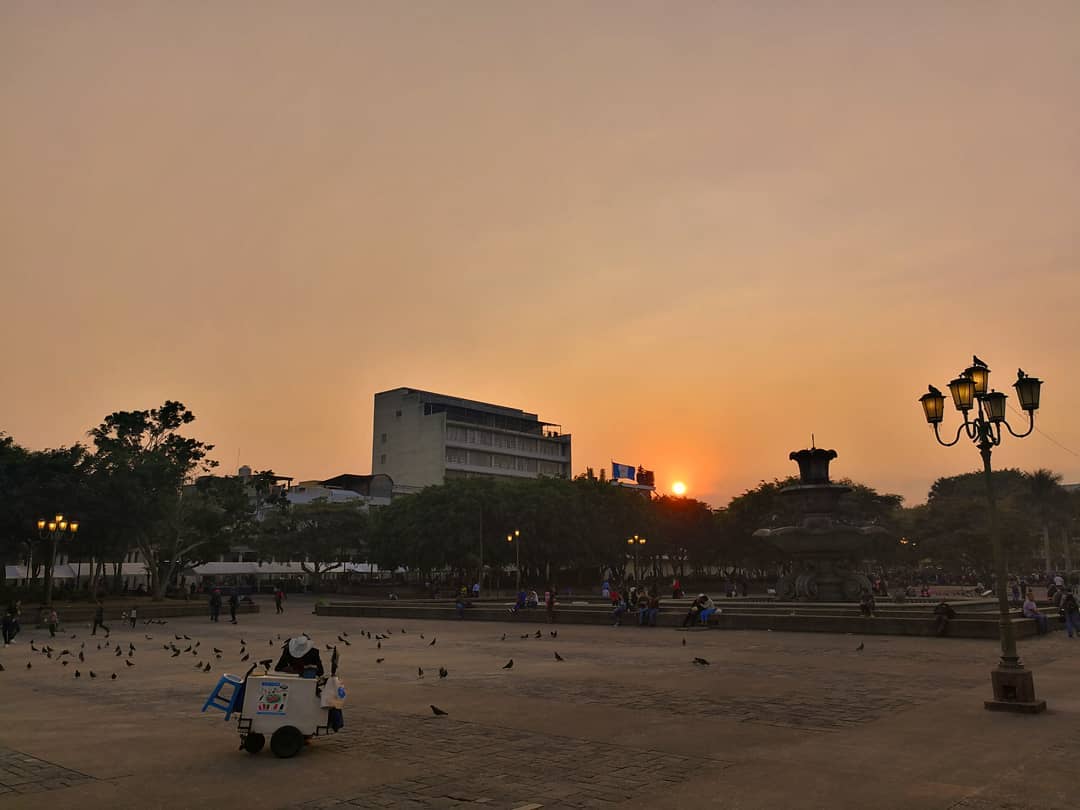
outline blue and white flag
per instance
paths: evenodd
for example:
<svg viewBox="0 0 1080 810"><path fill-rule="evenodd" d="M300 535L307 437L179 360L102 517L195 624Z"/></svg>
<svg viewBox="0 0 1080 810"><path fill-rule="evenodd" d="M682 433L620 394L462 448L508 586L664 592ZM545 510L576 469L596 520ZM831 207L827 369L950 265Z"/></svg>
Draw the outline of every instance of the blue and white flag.
<svg viewBox="0 0 1080 810"><path fill-rule="evenodd" d="M627 479L632 481L636 480L636 468L632 465L628 465L612 462L612 479Z"/></svg>

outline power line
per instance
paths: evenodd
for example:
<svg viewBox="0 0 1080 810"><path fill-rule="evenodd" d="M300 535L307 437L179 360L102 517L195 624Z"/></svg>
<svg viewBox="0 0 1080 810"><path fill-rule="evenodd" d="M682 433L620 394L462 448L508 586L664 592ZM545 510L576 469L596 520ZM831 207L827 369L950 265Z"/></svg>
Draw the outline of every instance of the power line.
<svg viewBox="0 0 1080 810"><path fill-rule="evenodd" d="M1080 453L1077 452L1058 441L1037 426L1035 426L1034 430L1053 444L1059 448L1079 458L1080 458ZM1023 416L1023 413L1010 403L1009 408L1018 415Z"/></svg>

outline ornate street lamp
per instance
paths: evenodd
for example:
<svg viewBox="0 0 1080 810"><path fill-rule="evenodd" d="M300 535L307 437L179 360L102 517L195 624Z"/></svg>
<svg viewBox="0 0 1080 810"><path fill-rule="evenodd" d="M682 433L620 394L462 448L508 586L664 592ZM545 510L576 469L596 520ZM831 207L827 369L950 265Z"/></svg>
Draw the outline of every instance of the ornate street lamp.
<svg viewBox="0 0 1080 810"><path fill-rule="evenodd" d="M945 397L934 385L920 399L927 422L932 425L935 437L942 446L953 446L963 434L977 446L982 457L990 523L990 537L995 569L995 586L1000 623L1001 660L991 675L994 698L983 703L987 709L1036 713L1046 709L1045 701L1036 699L1032 673L1024 667L1018 655L1007 595L1007 570L1005 557L1002 550L991 464L992 449L1001 443L1003 426L1015 438L1023 438L1034 430L1034 413L1039 407L1042 380L1028 376L1021 368L1014 386L1021 409L1027 412L1029 423L1027 430L1018 434L1006 420L1007 395L988 388L990 368L975 356L972 365L948 384L956 409L962 413L963 421L952 440L947 442L940 437L939 425L942 421ZM970 414L973 409L976 414L973 419Z"/></svg>
<svg viewBox="0 0 1080 810"><path fill-rule="evenodd" d="M640 578L638 562L638 547L647 543L647 539L634 534L634 536L627 539L627 544L633 548L634 558L634 566L635 580L640 586Z"/></svg>
<svg viewBox="0 0 1080 810"><path fill-rule="evenodd" d="M507 542L513 544L515 549L516 591L520 591L521 585L520 552L520 530L515 529L512 533L508 534L506 538Z"/></svg>
<svg viewBox="0 0 1080 810"><path fill-rule="evenodd" d="M45 576L45 586L44 603L46 607L51 607L51 599L53 587L53 575L58 541L67 536L74 537L79 528L79 521L67 521L62 514L56 514L51 522L42 518L37 521L39 536L43 539L48 539L50 543L50 551L47 561Z"/></svg>

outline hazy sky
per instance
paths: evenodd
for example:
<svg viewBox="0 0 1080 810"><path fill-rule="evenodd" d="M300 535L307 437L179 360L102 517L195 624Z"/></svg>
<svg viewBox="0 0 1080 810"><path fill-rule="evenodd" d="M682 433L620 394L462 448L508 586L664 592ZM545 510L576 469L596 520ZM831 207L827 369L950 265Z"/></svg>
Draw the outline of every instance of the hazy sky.
<svg viewBox="0 0 1080 810"><path fill-rule="evenodd" d="M994 455L998 466L1049 467L1080 481L1080 2L461 2L1 2L0 6L0 267L2 274L0 428L31 448L72 443L111 410L152 407L174 397L196 411L195 435L215 443L225 468L243 462L306 479L370 470L372 393L406 385L525 408L573 433L575 471L616 460L655 468L663 488L682 478L692 494L717 504L763 480L795 472L786 454L811 440L840 452L833 471L920 502L935 477L977 468L973 446L937 447L915 402L929 381L943 387L978 352L1008 394L1018 365L1046 380L1039 425L1072 453L1039 436L1007 441Z"/></svg>

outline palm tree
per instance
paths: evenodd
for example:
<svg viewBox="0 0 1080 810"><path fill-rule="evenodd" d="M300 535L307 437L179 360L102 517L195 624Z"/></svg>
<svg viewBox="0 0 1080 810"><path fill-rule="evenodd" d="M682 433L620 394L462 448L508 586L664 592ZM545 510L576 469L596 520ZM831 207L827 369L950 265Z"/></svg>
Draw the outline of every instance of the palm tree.
<svg viewBox="0 0 1080 810"><path fill-rule="evenodd" d="M1042 533L1047 572L1051 573L1052 563L1050 545L1050 527L1067 519L1069 508L1068 492L1061 487L1062 476L1048 469L1040 468L1026 475L1029 487L1030 504Z"/></svg>

